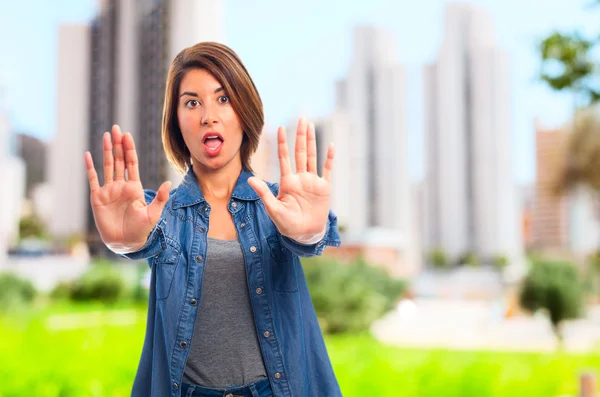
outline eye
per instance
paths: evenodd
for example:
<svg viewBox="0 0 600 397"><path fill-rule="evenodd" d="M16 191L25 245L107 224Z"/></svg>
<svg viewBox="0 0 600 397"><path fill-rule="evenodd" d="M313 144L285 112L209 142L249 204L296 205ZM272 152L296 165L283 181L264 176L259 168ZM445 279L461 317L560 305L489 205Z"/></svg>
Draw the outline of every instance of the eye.
<svg viewBox="0 0 600 397"><path fill-rule="evenodd" d="M225 96L221 96L218 98L218 102L221 104L226 104L230 102L230 98L228 96L224 95Z"/></svg>
<svg viewBox="0 0 600 397"><path fill-rule="evenodd" d="M185 102L185 106L189 108L194 108L198 106L199 106L199 102L197 100L191 99Z"/></svg>

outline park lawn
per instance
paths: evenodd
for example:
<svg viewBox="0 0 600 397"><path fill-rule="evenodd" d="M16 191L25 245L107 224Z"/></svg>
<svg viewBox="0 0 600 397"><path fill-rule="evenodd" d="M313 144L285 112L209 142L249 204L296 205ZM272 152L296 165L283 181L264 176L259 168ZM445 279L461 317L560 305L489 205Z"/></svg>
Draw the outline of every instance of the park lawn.
<svg viewBox="0 0 600 397"><path fill-rule="evenodd" d="M0 397L76 397L83 396L122 397L129 396L144 336L146 316L145 309L126 305L108 310L98 305L75 305L68 304L47 309L27 310L0 318ZM435 349L413 349L390 347L379 343L367 335L344 335L327 337L328 350L344 396L461 397L508 396L546 397L575 396L577 391L577 377L582 370L591 370L600 376L600 355L591 353L586 355L469 351L450 351Z"/></svg>

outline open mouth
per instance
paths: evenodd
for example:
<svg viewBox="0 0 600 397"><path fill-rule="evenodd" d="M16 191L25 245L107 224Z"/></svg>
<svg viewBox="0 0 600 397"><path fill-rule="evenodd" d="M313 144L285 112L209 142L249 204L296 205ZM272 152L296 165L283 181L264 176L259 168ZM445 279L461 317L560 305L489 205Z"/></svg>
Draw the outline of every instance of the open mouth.
<svg viewBox="0 0 600 397"><path fill-rule="evenodd" d="M206 135L204 139L203 143L208 147L213 149L218 147L223 143L223 139L220 136L216 135Z"/></svg>
<svg viewBox="0 0 600 397"><path fill-rule="evenodd" d="M224 141L221 135L217 133L209 132L204 137L203 142L205 150L209 156L217 156L220 152Z"/></svg>

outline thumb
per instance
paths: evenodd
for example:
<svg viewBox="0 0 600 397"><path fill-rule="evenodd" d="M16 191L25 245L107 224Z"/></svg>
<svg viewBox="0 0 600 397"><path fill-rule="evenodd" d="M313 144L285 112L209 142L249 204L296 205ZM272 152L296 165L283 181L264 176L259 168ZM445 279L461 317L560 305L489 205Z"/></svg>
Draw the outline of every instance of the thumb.
<svg viewBox="0 0 600 397"><path fill-rule="evenodd" d="M267 185L264 181L256 177L250 177L248 180L249 185L254 189L263 202L268 213L272 218L278 211L280 207L280 204Z"/></svg>
<svg viewBox="0 0 600 397"><path fill-rule="evenodd" d="M160 186L154 199L150 204L148 208L148 215L152 225L155 225L159 220L165 205L169 198L169 192L171 185L171 181L166 181Z"/></svg>

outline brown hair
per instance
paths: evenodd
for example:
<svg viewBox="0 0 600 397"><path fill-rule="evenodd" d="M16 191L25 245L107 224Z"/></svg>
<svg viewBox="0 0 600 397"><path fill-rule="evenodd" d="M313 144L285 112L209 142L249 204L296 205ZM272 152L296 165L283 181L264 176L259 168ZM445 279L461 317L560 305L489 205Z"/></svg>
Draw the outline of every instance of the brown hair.
<svg viewBox="0 0 600 397"><path fill-rule="evenodd" d="M180 84L188 70L195 69L204 69L213 75L224 88L230 99L233 108L240 120L244 134L240 150L243 168L252 171L250 164L250 157L256 151L264 124L263 105L258 92L247 70L240 59L234 51L225 45L214 42L201 42L193 46L183 49L174 59L169 70L166 84L162 126L162 140L167 159L180 173L185 173L190 165L190 153L185 143L178 123L177 108Z"/></svg>

